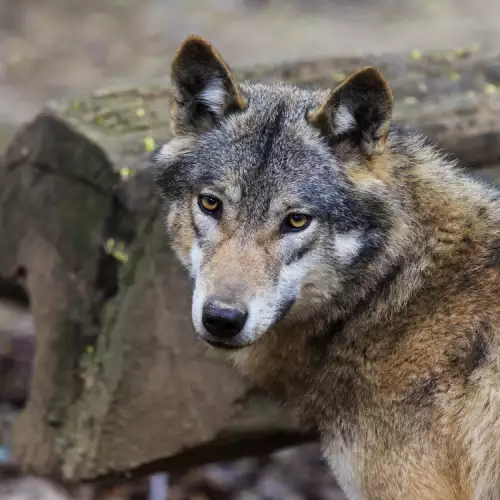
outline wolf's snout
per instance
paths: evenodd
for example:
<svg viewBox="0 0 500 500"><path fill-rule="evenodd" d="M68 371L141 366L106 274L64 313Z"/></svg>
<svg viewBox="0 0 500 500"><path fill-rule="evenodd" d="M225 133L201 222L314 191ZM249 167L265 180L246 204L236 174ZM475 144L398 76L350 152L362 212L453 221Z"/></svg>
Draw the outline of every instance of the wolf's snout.
<svg viewBox="0 0 500 500"><path fill-rule="evenodd" d="M202 320L204 328L214 337L224 340L231 339L241 332L245 324L248 314L239 308L226 303L215 300L208 300L203 307Z"/></svg>

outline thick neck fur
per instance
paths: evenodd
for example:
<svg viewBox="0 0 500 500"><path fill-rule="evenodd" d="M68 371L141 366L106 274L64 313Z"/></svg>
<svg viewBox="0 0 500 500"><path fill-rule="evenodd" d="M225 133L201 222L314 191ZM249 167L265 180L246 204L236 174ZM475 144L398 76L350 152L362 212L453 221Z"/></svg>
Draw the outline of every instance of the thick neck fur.
<svg viewBox="0 0 500 500"><path fill-rule="evenodd" d="M326 302L309 317L285 319L255 344L232 355L235 363L243 373L296 410L302 422L321 429L325 422L334 422L342 428L343 417L351 420L359 405L366 405L370 399L370 382L364 379L364 367L385 355L396 340L393 326L402 317L411 316L412 308L427 301L430 309L439 307L439 302L461 285L460 276L466 267L469 277L471 265L483 268L490 254L483 235L489 234L488 240L494 242L498 236L500 216L494 202L497 193L491 188L465 175L419 138L403 143L395 136L389 139L387 155L352 173L353 179L367 191L383 186L390 194L388 204L392 206L394 224L388 234L387 247L359 275L355 275L343 298ZM391 172L386 165L395 165Z"/></svg>

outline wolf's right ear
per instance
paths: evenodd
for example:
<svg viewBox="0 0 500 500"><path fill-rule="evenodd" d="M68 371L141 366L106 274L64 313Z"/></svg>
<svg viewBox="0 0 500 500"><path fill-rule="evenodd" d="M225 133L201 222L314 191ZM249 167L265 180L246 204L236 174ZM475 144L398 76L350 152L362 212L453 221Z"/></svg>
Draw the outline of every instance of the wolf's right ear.
<svg viewBox="0 0 500 500"><path fill-rule="evenodd" d="M384 150L392 115L392 93L388 83L376 68L368 67L356 72L337 87L331 91L324 103L309 114L309 121L314 126L325 136L334 141L348 139L356 145L368 158Z"/></svg>
<svg viewBox="0 0 500 500"><path fill-rule="evenodd" d="M174 101L172 113L174 134L196 133L212 127L218 119L229 113L244 109L247 104L232 76L228 66L209 42L197 36L189 36L180 47L172 63L171 74Z"/></svg>

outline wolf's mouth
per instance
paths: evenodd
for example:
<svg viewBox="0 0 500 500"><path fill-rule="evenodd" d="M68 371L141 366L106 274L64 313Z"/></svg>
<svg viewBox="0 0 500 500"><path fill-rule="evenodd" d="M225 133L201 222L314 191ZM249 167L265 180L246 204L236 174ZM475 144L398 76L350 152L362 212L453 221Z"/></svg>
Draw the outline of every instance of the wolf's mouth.
<svg viewBox="0 0 500 500"><path fill-rule="evenodd" d="M203 338L204 341L213 347L224 350L229 351L233 351L241 349L247 346L245 345L239 345L229 344L225 342Z"/></svg>

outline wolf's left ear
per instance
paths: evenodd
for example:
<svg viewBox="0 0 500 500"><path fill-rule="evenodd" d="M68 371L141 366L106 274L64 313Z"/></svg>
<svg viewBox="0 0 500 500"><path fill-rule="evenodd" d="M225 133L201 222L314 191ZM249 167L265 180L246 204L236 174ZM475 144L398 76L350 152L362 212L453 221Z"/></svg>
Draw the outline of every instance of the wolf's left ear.
<svg viewBox="0 0 500 500"><path fill-rule="evenodd" d="M202 131L214 125L216 121L228 113L234 112L246 108L246 102L234 80L227 65L208 41L196 36L189 36L178 50L171 67L171 77L173 88L174 105L173 109L174 133L179 134Z"/></svg>
<svg viewBox="0 0 500 500"><path fill-rule="evenodd" d="M370 67L359 70L331 92L324 103L309 114L310 123L317 127L324 135L333 140L350 139L358 145L366 156L370 157L384 150L392 114L392 93L388 83L376 68Z"/></svg>

